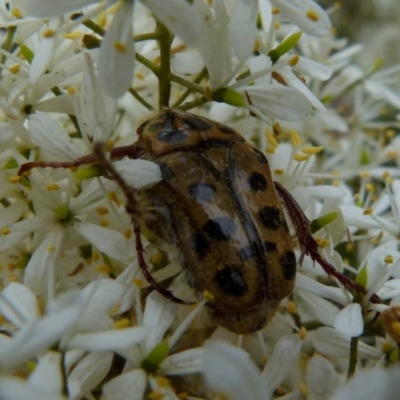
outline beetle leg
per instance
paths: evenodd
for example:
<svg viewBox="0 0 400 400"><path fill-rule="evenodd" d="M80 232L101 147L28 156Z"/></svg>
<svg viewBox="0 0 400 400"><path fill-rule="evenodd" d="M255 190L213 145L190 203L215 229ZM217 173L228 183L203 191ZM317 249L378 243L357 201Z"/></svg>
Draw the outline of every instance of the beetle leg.
<svg viewBox="0 0 400 400"><path fill-rule="evenodd" d="M362 286L336 270L333 266L322 257L318 250L319 246L312 234L309 227L309 221L298 204L289 192L278 182L274 182L275 187L284 206L287 211L296 231L296 235L298 238L302 251L299 262L301 264L305 255L309 255L314 262L318 262L324 270L329 276L334 276L342 284L360 293L366 294L367 290ZM381 299L376 294L372 294L370 301L373 303L381 303Z"/></svg>
<svg viewBox="0 0 400 400"><path fill-rule="evenodd" d="M18 171L18 175L21 176L25 174L29 171L34 168L63 168L65 169L78 167L82 165L91 164L95 164L98 160L95 154L89 154L72 161L62 162L53 162L39 161L29 162L22 165ZM134 145L128 145L130 146L117 147L113 149L110 153L110 159L114 160L119 159L126 157L132 158L136 158L141 149Z"/></svg>
<svg viewBox="0 0 400 400"><path fill-rule="evenodd" d="M119 173L115 169L106 157L103 148L103 144L97 142L94 146L94 156L97 163L101 165L109 176L116 182L123 192L126 198L127 202L125 207L127 212L132 216L133 228L135 236L135 245L138 259L138 263L146 280L149 282L152 287L165 297L176 303L186 305L192 305L194 302L185 301L174 296L173 293L162 286L153 278L145 261L144 256L144 251L141 238L140 231L139 215L138 211L137 202L135 195L135 189L129 186Z"/></svg>

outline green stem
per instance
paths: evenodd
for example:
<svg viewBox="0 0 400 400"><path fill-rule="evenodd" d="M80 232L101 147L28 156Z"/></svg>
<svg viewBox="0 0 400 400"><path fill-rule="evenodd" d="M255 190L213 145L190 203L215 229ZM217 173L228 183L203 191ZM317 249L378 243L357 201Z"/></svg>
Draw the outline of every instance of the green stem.
<svg viewBox="0 0 400 400"><path fill-rule="evenodd" d="M190 102L188 102L179 107L180 110L186 111L198 106L202 105L207 103L209 101L203 96L202 96L197 99Z"/></svg>
<svg viewBox="0 0 400 400"><path fill-rule="evenodd" d="M75 115L68 114L69 117L74 126L77 131L79 135L79 137L82 137L82 134L79 125L78 121ZM61 90L56 86L51 89L54 95L59 96L63 94Z"/></svg>
<svg viewBox="0 0 400 400"><path fill-rule="evenodd" d="M170 76L171 82L174 82L179 84L189 89L194 92L204 95L205 91L204 87L195 83L191 82L176 75L171 73Z"/></svg>
<svg viewBox="0 0 400 400"><path fill-rule="evenodd" d="M134 36L134 40L135 42L139 42L149 40L158 40L159 38L159 32L150 32L152 33L148 33L137 35Z"/></svg>
<svg viewBox="0 0 400 400"><path fill-rule="evenodd" d="M6 39L3 44L2 49L8 52L10 52L12 48L14 41L14 37L17 29L15 25L10 27L9 28L8 26ZM3 54L0 59L0 64L5 64L7 59L7 55ZM2 72L3 68L0 68L0 77Z"/></svg>
<svg viewBox="0 0 400 400"><path fill-rule="evenodd" d="M135 57L138 62L145 66L149 69L158 77L160 74L160 67L153 63L149 60L143 56L138 53L137 52Z"/></svg>
<svg viewBox="0 0 400 400"><path fill-rule="evenodd" d="M183 102L192 92L192 90L188 88L185 91L172 106L171 108L176 108L180 106ZM202 71L197 75L193 82L193 83L198 84L208 75L207 69L204 67Z"/></svg>
<svg viewBox="0 0 400 400"><path fill-rule="evenodd" d="M356 337L352 337L350 343L350 355L348 368L347 379L349 379L353 376L355 372L358 359L358 338Z"/></svg>
<svg viewBox="0 0 400 400"><path fill-rule="evenodd" d="M141 104L149 110L153 110L154 109L152 105L145 100L135 89L131 88L130 87L129 91Z"/></svg>
<svg viewBox="0 0 400 400"><path fill-rule="evenodd" d="M163 24L159 23L158 28L159 37L160 57L160 74L158 75L159 85L159 108L161 109L169 107L169 104L171 85L170 77L171 73L171 67L170 63L171 55L171 46L173 37L167 28Z"/></svg>

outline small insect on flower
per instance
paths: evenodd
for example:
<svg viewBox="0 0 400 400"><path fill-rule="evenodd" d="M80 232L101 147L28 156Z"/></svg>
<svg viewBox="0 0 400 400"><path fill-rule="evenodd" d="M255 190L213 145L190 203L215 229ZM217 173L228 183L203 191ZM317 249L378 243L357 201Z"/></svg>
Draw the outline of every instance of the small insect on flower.
<svg viewBox="0 0 400 400"><path fill-rule="evenodd" d="M280 185L273 181L266 157L231 128L199 116L176 110L163 110L140 126L137 131L139 138L134 145L112 149L110 156L111 160L125 158L150 160L158 164L162 172L162 181L142 191L154 210L151 216L145 218L147 227L164 241L176 244L182 253L189 284L199 292L209 291L215 299L207 304L211 318L218 324L237 334L246 334L260 330L271 320L281 300L293 290L296 271L296 260L289 231L282 208L283 203L295 228L302 250L301 262L306 253L321 265L329 275L333 275L343 284L363 293L365 289L337 271L320 256L318 246L309 229L309 221L290 194ZM129 186L116 171L105 155L101 144L96 144L94 154L69 162L32 162L23 165L18 173L22 174L36 167L70 168L86 164L99 163L107 175L116 181L123 191L127 200L126 208L133 221L138 260L145 277L154 288L170 299L183 304L188 303L178 298L152 278L145 262L140 234L140 209L137 199L137 191ZM375 294L371 300L378 303L379 299Z"/></svg>

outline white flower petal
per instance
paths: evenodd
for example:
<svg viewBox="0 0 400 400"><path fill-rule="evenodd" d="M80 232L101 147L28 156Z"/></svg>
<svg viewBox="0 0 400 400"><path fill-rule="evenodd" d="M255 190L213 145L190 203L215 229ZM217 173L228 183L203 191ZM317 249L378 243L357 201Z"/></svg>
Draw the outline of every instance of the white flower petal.
<svg viewBox="0 0 400 400"><path fill-rule="evenodd" d="M53 351L49 351L43 356L39 358L39 362L30 376L28 381L34 386L48 390L52 391L55 393L61 393L63 388L63 380L61 368L61 353Z"/></svg>
<svg viewBox="0 0 400 400"><path fill-rule="evenodd" d="M60 393L55 393L51 391L44 389L40 389L35 387L25 380L23 379L12 376L0 375L0 398L3 400L30 400L34 399L47 400L65 400L65 397Z"/></svg>
<svg viewBox="0 0 400 400"><path fill-rule="evenodd" d="M204 62L199 52L191 50L192 51L187 51L176 54L172 56L171 61L171 68L175 74L184 75L196 74L200 72L204 66Z"/></svg>
<svg viewBox="0 0 400 400"><path fill-rule="evenodd" d="M89 351L107 351L105 350L115 351L122 350L132 345L139 343L145 338L148 333L147 329L143 327L131 327L133 328L119 329L121 330L116 329L108 331L94 333L78 334L73 337L68 343L68 349L83 349Z"/></svg>
<svg viewBox="0 0 400 400"><path fill-rule="evenodd" d="M97 225L84 222L79 223L75 223L74 228L97 248L103 252L119 261L129 264L135 254L135 251L132 240L128 239L121 233Z"/></svg>
<svg viewBox="0 0 400 400"><path fill-rule="evenodd" d="M64 235L64 232L61 228L55 229L47 233L46 237L35 251L29 261L27 266L26 266L24 278L24 284L30 288L34 293L46 295L47 291L54 285L57 274L56 265Z"/></svg>
<svg viewBox="0 0 400 400"><path fill-rule="evenodd" d="M241 0L236 5L231 16L230 27L230 34L231 42L234 54L240 62L244 62L249 57L252 52L257 31L256 30L256 19L258 8L257 0Z"/></svg>
<svg viewBox="0 0 400 400"><path fill-rule="evenodd" d="M81 360L71 373L68 379L68 387L70 382L79 381L79 392L72 395L70 391L70 397L79 398L93 390L106 376L110 369L114 355L112 352L98 352L94 353L91 353Z"/></svg>
<svg viewBox="0 0 400 400"><path fill-rule="evenodd" d="M388 281L378 290L377 295L383 300L392 299L390 298L396 297L400 295L400 279L392 279Z"/></svg>
<svg viewBox="0 0 400 400"><path fill-rule="evenodd" d="M341 333L349 337L356 337L360 336L363 332L364 327L362 315L362 310L360 304L348 304L336 317L333 326Z"/></svg>
<svg viewBox="0 0 400 400"><path fill-rule="evenodd" d="M166 331L174 320L177 310L177 305L164 297L160 293L153 291L147 298L146 305L143 317L143 325L151 331L143 345L145 354L147 354L159 343L160 343Z"/></svg>
<svg viewBox="0 0 400 400"><path fill-rule="evenodd" d="M27 321L37 317L40 315L40 309L36 297L28 287L17 282L12 282L3 290L2 295L7 299L9 303L12 303L13 308L9 308L6 302L0 300L0 311L4 317L17 326L22 326ZM13 309L18 310L18 314L14 313Z"/></svg>
<svg viewBox="0 0 400 400"><path fill-rule="evenodd" d="M204 371L203 358L203 348L195 348L191 349L177 353L167 357L162 363L160 373L167 375L176 375L198 373Z"/></svg>
<svg viewBox="0 0 400 400"><path fill-rule="evenodd" d="M115 169L119 172L129 185L137 189L141 189L152 185L162 180L162 176L161 171L157 163L145 160L132 160L126 159L114 162Z"/></svg>
<svg viewBox="0 0 400 400"><path fill-rule="evenodd" d="M115 15L111 25L107 31L102 42L100 54L97 66L99 79L106 92L116 99L121 96L132 86L134 62L135 57L132 24L133 6L134 2L130 1L122 1Z"/></svg>
<svg viewBox="0 0 400 400"><path fill-rule="evenodd" d="M283 336L275 346L262 373L261 379L265 392L272 396L273 391L282 383L295 364L299 357L302 344L298 335Z"/></svg>
<svg viewBox="0 0 400 400"><path fill-rule="evenodd" d="M322 327L313 332L312 338L312 342L317 351L328 357L348 358L350 350L350 338L343 335L333 328L326 327ZM379 350L360 341L358 344L358 354L359 358L375 359L379 359L382 354Z"/></svg>
<svg viewBox="0 0 400 400"><path fill-rule="evenodd" d="M315 294L308 292L297 290L297 294L300 296L302 304L304 304L308 312L309 312L319 321L326 325L332 326L337 315L338 315L339 311L338 307L326 300Z"/></svg>
<svg viewBox="0 0 400 400"><path fill-rule="evenodd" d="M331 27L331 24L328 16L322 8L313 1L309 0L270 0L288 19L307 33L312 36L323 37L328 35ZM311 10L316 17L311 19L307 14Z"/></svg>
<svg viewBox="0 0 400 400"><path fill-rule="evenodd" d="M121 374L107 382L103 387L103 395L109 400L119 400L123 399L128 400L142 400L144 392L147 382L147 378L146 373L140 369L136 369L131 371Z"/></svg>
<svg viewBox="0 0 400 400"><path fill-rule="evenodd" d="M395 367L390 369L386 369L382 368L359 372L341 389L336 393L332 400L363 400L368 399L391 400L397 399L399 391L398 386L400 375L400 367Z"/></svg>
<svg viewBox="0 0 400 400"><path fill-rule="evenodd" d="M304 96L296 90L281 85L279 86L269 86L265 88L248 86L239 90L245 97L245 92L247 92L251 100L252 104L262 112L268 115L288 121L292 121L309 115L312 111L310 103L306 100Z"/></svg>
<svg viewBox="0 0 400 400"><path fill-rule="evenodd" d="M204 378L208 387L213 390L232 400L243 400L266 399L271 398L262 389L260 376L260 372L251 361L248 354L239 348L221 342L209 340L204 344Z"/></svg>
<svg viewBox="0 0 400 400"><path fill-rule="evenodd" d="M55 312L51 313L40 319L36 319L29 322L21 329L17 333L10 342L10 345L6 348L0 348L0 364L5 368L12 368L17 366L27 359L39 354L55 343L64 333L76 323L81 313L82 302L80 297L72 292L67 295L64 295L64 299L68 298L68 304L65 304Z"/></svg>
<svg viewBox="0 0 400 400"><path fill-rule="evenodd" d="M141 3L148 7L157 17L164 24L175 34L179 37L186 43L191 46L196 46L202 33L201 26L201 21L198 14L192 6L183 0L165 0L161 1L157 0L141 0Z"/></svg>
<svg viewBox="0 0 400 400"><path fill-rule="evenodd" d="M340 385L340 379L332 364L328 360L318 355L314 355L308 363L306 372L307 386L310 393L310 397L314 400L325 400L331 397Z"/></svg>
<svg viewBox="0 0 400 400"><path fill-rule="evenodd" d="M24 10L29 14L33 16L46 18L49 17L55 17L73 10L78 9L87 5L94 2L93 0L68 0L67 2L63 1L45 0L25 0L23 4Z"/></svg>
<svg viewBox="0 0 400 400"><path fill-rule="evenodd" d="M56 121L49 116L43 113L37 113L30 116L28 125L29 131L34 141L39 147L48 151L59 161L67 161L76 159L84 155L82 151L76 146L67 134Z"/></svg>
<svg viewBox="0 0 400 400"><path fill-rule="evenodd" d="M48 67L54 52L55 41L55 37L50 37L48 38L43 38L37 51L32 61L32 65L30 69L30 83L35 84L40 77L41 77Z"/></svg>

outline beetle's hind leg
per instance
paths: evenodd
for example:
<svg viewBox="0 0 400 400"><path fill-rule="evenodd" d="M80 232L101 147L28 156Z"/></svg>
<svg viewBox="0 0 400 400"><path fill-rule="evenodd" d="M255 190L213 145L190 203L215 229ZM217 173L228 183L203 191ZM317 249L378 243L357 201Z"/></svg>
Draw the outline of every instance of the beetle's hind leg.
<svg viewBox="0 0 400 400"><path fill-rule="evenodd" d="M341 284L365 295L368 291L362 286L338 271L328 262L324 259L318 251L319 247L310 230L308 219L298 204L289 192L281 185L277 182L274 182L275 187L280 198L293 224L296 231L296 235L299 241L302 252L299 262L301 264L305 255L309 255L314 262L318 262L324 270L329 276L334 276ZM372 294L370 301L373 303L380 303L381 299L376 294Z"/></svg>
<svg viewBox="0 0 400 400"><path fill-rule="evenodd" d="M118 173L110 162L106 157L104 151L104 146L100 143L96 143L94 146L94 155L95 160L114 181L116 182L123 192L126 198L126 211L132 216L133 228L135 236L135 246L138 259L138 263L146 280L150 283L152 287L165 297L178 304L191 305L195 303L185 301L174 296L171 291L168 290L162 286L153 278L145 261L144 256L144 251L140 231L140 215L138 210L137 201L135 194L135 189L129 186L122 176Z"/></svg>

